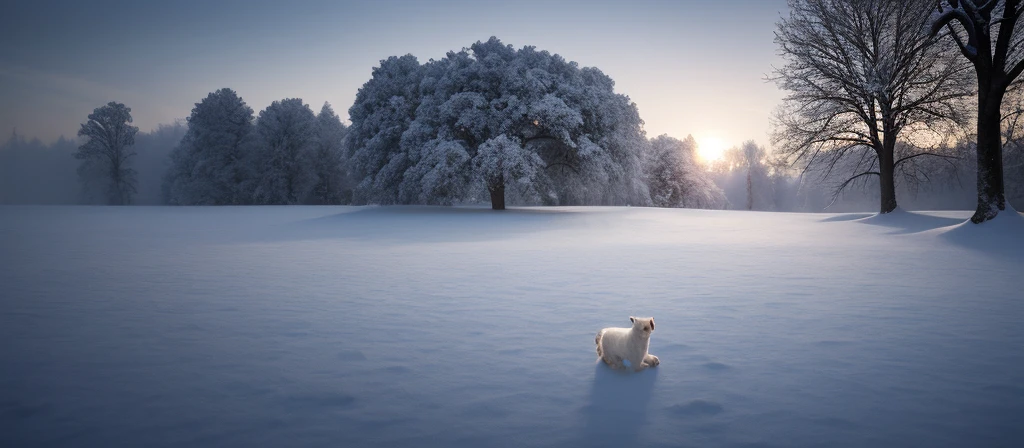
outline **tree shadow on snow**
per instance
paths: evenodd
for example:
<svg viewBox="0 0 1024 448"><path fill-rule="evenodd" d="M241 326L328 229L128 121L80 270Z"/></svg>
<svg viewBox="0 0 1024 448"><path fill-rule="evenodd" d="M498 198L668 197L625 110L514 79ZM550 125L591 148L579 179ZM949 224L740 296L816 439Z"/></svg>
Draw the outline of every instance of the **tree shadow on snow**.
<svg viewBox="0 0 1024 448"><path fill-rule="evenodd" d="M900 208L886 214L854 214L840 215L824 219L821 222L850 221L893 229L890 233L897 234L916 233L962 223L966 218L960 218L904 211Z"/></svg>
<svg viewBox="0 0 1024 448"><path fill-rule="evenodd" d="M638 373L614 370L599 362L595 366L594 380L591 390L589 404L580 409L585 418L584 431L579 442L574 445L591 447L606 446L629 446L634 444L642 428L646 425L648 418L648 409L659 368L647 369Z"/></svg>
<svg viewBox="0 0 1024 448"><path fill-rule="evenodd" d="M1002 212L993 220L980 224L975 224L968 221L962 221L955 225L928 232L949 243L973 251L998 256L1024 264L1024 217L1008 206L1008 210Z"/></svg>
<svg viewBox="0 0 1024 448"><path fill-rule="evenodd" d="M825 218L820 220L820 222L838 222L851 221L866 218L874 215L870 213L845 213L843 214L839 214Z"/></svg>
<svg viewBox="0 0 1024 448"><path fill-rule="evenodd" d="M268 239L283 240L347 239L404 242L465 242L497 240L505 237L560 229L562 221L569 219L580 219L587 214L576 211L561 209L513 208L501 211L496 211L483 207L405 206L370 206L351 211L298 221L279 227L268 235Z"/></svg>

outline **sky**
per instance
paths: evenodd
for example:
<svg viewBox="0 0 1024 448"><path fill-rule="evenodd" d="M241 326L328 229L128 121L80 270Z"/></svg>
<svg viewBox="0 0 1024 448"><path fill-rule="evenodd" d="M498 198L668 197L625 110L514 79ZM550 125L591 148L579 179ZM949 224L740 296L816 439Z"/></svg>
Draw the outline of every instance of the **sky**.
<svg viewBox="0 0 1024 448"><path fill-rule="evenodd" d="M493 36L517 48L531 45L604 72L616 81L616 91L629 96L638 106L649 137L666 134L682 139L692 134L705 149L732 147L750 139L768 147L769 117L784 95L766 77L782 63L773 41L776 21L786 12L786 0L487 1L483 0L267 1L61 1L41 0L10 4L0 16L0 130L50 142L62 135L72 137L93 109L114 100L131 107L135 123L143 132L188 116L193 106L210 92L226 86L236 90L257 113L273 101L298 96L316 111L327 100L344 120L359 88L370 78L372 68L388 56L412 54L423 63Z"/></svg>

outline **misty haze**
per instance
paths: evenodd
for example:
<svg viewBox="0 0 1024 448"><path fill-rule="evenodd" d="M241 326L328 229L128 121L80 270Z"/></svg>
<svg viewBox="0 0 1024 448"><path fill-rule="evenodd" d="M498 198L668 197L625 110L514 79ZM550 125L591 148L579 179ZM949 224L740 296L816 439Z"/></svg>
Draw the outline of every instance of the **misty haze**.
<svg viewBox="0 0 1024 448"><path fill-rule="evenodd" d="M7 6L0 27L0 168L0 446L423 446L904 447L1024 447L1024 217L1013 208L1024 202L1024 8L1022 0L702 0L613 2L350 1L129 3L109 0L81 4L48 0Z"/></svg>

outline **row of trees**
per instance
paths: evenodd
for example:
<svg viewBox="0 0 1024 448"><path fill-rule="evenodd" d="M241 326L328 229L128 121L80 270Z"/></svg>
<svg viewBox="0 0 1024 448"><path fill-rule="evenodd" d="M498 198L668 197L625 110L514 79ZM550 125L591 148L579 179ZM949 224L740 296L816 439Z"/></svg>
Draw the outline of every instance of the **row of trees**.
<svg viewBox="0 0 1024 448"><path fill-rule="evenodd" d="M225 88L212 93L195 105L189 118L187 130L180 144L171 155L171 164L165 179L165 196L167 203L179 205L306 204L339 204L345 202L341 146L347 129L327 102L316 115L301 99L286 99L274 102L254 118L253 111L235 91Z"/></svg>
<svg viewBox="0 0 1024 448"><path fill-rule="evenodd" d="M846 179L842 177L829 176L827 164L812 165L802 172L793 172L785 159L779 157L751 141L725 151L722 158L711 162L708 167L716 184L724 190L731 209L774 211L861 211L878 207L878 199L881 193L878 183L866 177L861 177L841 188ZM976 168L973 162L975 143L966 137L949 147L941 148L939 152L951 157L922 157L901 166L895 182L896 196L900 197L900 206L916 209L962 209L970 207L976 199L976 191L972 182ZM1024 164L1024 133L1018 125L1015 138L1007 140L1005 155L1007 178L1007 199L1010 203L1024 201L1024 178L1021 168ZM856 167L840 163L833 167L833 172L853 172Z"/></svg>
<svg viewBox="0 0 1024 448"><path fill-rule="evenodd" d="M866 182L859 188L847 188L837 197L831 193L839 181L820 177L820 173L812 170L799 177L769 153L765 157L746 159L746 154L764 152L763 147L755 151L744 151L754 142L749 142L726 151L725 156L707 165L699 163L691 154L696 143L689 138L682 141L663 136L651 140L651 149L678 147L682 150L659 151L663 156L677 162L655 163L656 157L644 157L644 174L655 206L717 208L748 210L816 212L825 209L838 212L857 211L877 207L879 193L877 183ZM75 172L82 162L73 157L81 142L64 138L48 144L13 134L0 144L0 204L56 204L107 203L104 189L83 190ZM960 157L955 165L942 158L923 158L914 165L920 168L914 181L897 182L897 195L902 206L917 209L964 209L975 202L973 141L966 139L948 151ZM137 172L138 192L132 199L132 204L155 205L166 203L161 180L167 177L171 152L179 145L186 130L184 120L147 132L137 132L130 163ZM1008 104L1018 104L1004 114L1006 142L1004 153L1007 201L1012 203L1024 202L1024 135L1021 104L1024 98L1011 91L1007 98ZM694 179L687 176L665 175L675 170L681 171L694 170L708 175L717 188L688 188L685 181L672 193L674 183ZM687 192L713 193L709 202L694 201L700 197ZM658 145L656 141L673 142L669 145ZM724 192L725 199L718 195L718 191Z"/></svg>
<svg viewBox="0 0 1024 448"><path fill-rule="evenodd" d="M132 203L139 190L138 167L144 170L147 181L141 185L148 203L223 205L232 204L338 204L345 201L341 146L346 128L327 103L317 116L299 99L288 99L275 102L254 119L252 111L234 91L222 88L197 104L185 125L162 126L150 133L138 134L138 128L132 125L131 109L120 103L112 102L94 110L77 134L84 140L73 155L81 161L77 170L84 201L121 205ZM136 150L140 145L143 149L141 158ZM158 185L152 180L160 178L163 184Z"/></svg>
<svg viewBox="0 0 1024 448"><path fill-rule="evenodd" d="M976 170L977 210L971 220L978 223L994 218L1006 205L1002 146L1004 142L1003 97L1024 68L1024 34L1020 30L1021 0L907 0L896 2L885 0L789 0L790 16L779 21L775 39L786 62L772 78L789 93L775 118L774 146L789 163L830 176L846 172L838 191L867 176L878 176L881 214L897 208L896 187L898 179L917 181L926 166L919 164L928 157L955 160L964 140L977 141L973 148ZM975 132L965 131L973 123Z"/></svg>
<svg viewBox="0 0 1024 448"><path fill-rule="evenodd" d="M523 204L623 204L680 207L725 208L728 201L696 160L694 139L681 141L665 136L647 140L635 103L613 90L614 82L596 68L582 68L557 56L528 46L518 50L494 38L422 65L411 55L384 60L359 92L350 112L352 127L347 129L327 103L317 116L299 98L276 101L254 118L252 109L231 89L219 89L195 105L180 143L172 152L163 187L165 203L198 205L379 203L384 204L443 204L490 201L493 209L505 209L506 197ZM78 135L87 139L79 150L81 178L104 186L110 204L127 204L135 192L137 176L130 162L137 128L131 125L130 109L117 102L96 109Z"/></svg>

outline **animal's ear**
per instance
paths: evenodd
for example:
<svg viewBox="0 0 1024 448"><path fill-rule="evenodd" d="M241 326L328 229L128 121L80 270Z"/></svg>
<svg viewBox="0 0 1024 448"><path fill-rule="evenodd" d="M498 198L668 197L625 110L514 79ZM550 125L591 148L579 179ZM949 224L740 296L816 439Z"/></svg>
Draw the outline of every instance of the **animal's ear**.
<svg viewBox="0 0 1024 448"><path fill-rule="evenodd" d="M650 320L651 328L652 332L653 331L655 327L654 319L652 317Z"/></svg>
<svg viewBox="0 0 1024 448"><path fill-rule="evenodd" d="M631 323L635 323L635 317L631 316L630 319Z"/></svg>

